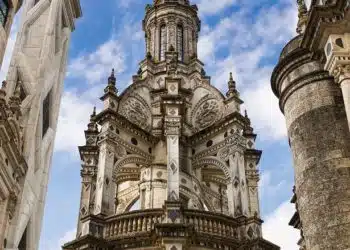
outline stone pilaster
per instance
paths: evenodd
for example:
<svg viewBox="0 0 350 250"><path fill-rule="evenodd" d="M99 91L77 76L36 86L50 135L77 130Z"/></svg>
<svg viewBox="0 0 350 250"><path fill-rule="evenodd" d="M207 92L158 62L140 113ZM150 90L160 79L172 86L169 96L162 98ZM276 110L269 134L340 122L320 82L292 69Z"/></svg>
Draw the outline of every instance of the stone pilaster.
<svg viewBox="0 0 350 250"><path fill-rule="evenodd" d="M179 165L179 141L180 117L176 117L170 116L172 117L166 117L166 127L167 149L167 162L168 184L167 199L170 201L179 201L179 170L180 172ZM173 111L176 109L174 108L171 110Z"/></svg>
<svg viewBox="0 0 350 250"><path fill-rule="evenodd" d="M99 148L100 152L99 155L98 170L96 184L96 190L95 205L94 214L96 215L101 214L106 215L110 215L114 213L114 206L113 202L115 197L115 184L112 180L115 153L113 148L105 141L101 143Z"/></svg>

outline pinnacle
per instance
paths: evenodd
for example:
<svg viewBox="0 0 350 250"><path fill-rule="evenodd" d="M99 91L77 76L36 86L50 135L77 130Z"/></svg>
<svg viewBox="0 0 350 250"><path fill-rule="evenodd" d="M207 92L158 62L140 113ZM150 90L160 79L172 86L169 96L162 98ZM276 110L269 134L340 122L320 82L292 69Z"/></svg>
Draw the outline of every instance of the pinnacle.
<svg viewBox="0 0 350 250"><path fill-rule="evenodd" d="M233 75L232 72L230 72L228 84L228 92L226 94L227 97L230 97L234 95L238 95L238 92L236 88L236 83L233 79Z"/></svg>
<svg viewBox="0 0 350 250"><path fill-rule="evenodd" d="M115 73L114 67L111 72L111 74L109 78L108 79L108 83L111 84L115 85L116 82Z"/></svg>
<svg viewBox="0 0 350 250"><path fill-rule="evenodd" d="M105 87L104 91L106 94L109 93L117 94L118 92L117 88L116 87L116 80L114 67L111 72L111 74L108 79L108 83L106 89Z"/></svg>

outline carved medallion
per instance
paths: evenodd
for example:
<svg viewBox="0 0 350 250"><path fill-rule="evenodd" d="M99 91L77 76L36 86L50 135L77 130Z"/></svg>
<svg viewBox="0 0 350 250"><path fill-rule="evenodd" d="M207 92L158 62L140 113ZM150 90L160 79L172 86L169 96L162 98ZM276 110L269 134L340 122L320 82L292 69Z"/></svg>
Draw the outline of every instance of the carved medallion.
<svg viewBox="0 0 350 250"><path fill-rule="evenodd" d="M133 96L129 96L127 100L125 102L120 110L121 110L121 114L127 118L131 122L137 125L142 128L147 129L149 129L150 126L149 117L151 117L151 113L149 108L147 107L147 103L143 100L140 99Z"/></svg>
<svg viewBox="0 0 350 250"><path fill-rule="evenodd" d="M220 114L221 114L220 109L219 102L215 99L208 99L208 97L206 97L203 101L199 103L199 105L194 111L194 115L193 120L195 127L199 129L203 129L211 125L221 117Z"/></svg>

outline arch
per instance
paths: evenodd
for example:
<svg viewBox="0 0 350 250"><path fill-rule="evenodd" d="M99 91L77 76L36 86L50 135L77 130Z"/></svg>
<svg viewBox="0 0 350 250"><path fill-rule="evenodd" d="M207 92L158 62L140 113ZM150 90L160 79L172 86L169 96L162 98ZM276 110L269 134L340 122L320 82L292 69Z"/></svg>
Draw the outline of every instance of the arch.
<svg viewBox="0 0 350 250"><path fill-rule="evenodd" d="M129 212L139 210L141 209L140 204L141 203L137 203L140 201L140 195L138 191L136 194L136 195L133 196L130 201L126 204L124 212ZM132 209L134 208L132 207L136 208L137 204L139 206L138 209Z"/></svg>
<svg viewBox="0 0 350 250"><path fill-rule="evenodd" d="M132 155L128 155L121 159L116 162L113 168L113 178L115 179L119 171L124 165L129 164L133 164L148 165L150 162L145 158L139 155L131 154Z"/></svg>
<svg viewBox="0 0 350 250"><path fill-rule="evenodd" d="M195 169L199 167L201 167L205 165L213 165L221 169L223 172L225 176L228 181L231 179L229 171L229 169L224 162L221 161L215 157L211 156L209 157L205 157L200 159L195 162L194 161L193 168Z"/></svg>

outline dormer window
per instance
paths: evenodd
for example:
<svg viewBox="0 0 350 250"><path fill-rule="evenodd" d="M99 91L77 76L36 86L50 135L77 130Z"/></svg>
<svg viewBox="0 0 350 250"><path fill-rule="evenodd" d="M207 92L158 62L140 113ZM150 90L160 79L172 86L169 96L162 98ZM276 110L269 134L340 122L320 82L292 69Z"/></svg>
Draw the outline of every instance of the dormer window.
<svg viewBox="0 0 350 250"><path fill-rule="evenodd" d="M0 22L3 27L5 27L7 20L9 12L9 4L8 0L0 0Z"/></svg>
<svg viewBox="0 0 350 250"><path fill-rule="evenodd" d="M178 59L179 61L183 61L184 57L184 49L183 32L184 34L183 30L183 26L182 25L178 25L177 28L177 45Z"/></svg>
<svg viewBox="0 0 350 250"><path fill-rule="evenodd" d="M166 26L164 23L160 28L160 43L159 60L161 61L165 60L165 54L167 46L167 33Z"/></svg>

